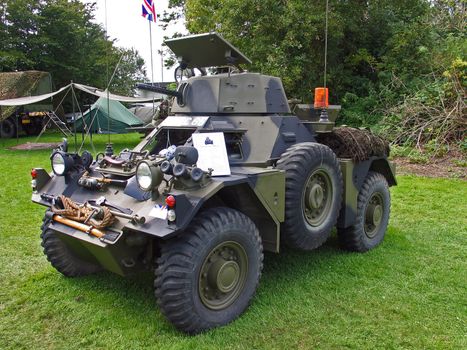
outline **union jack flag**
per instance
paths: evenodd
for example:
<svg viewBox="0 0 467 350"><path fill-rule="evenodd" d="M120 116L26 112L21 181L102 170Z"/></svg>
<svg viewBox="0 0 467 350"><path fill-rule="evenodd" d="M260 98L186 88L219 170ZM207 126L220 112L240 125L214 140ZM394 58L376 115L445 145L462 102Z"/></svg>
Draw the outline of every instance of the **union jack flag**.
<svg viewBox="0 0 467 350"><path fill-rule="evenodd" d="M143 0L142 9L142 16L146 18L150 21L156 22L156 15L155 8L153 0Z"/></svg>

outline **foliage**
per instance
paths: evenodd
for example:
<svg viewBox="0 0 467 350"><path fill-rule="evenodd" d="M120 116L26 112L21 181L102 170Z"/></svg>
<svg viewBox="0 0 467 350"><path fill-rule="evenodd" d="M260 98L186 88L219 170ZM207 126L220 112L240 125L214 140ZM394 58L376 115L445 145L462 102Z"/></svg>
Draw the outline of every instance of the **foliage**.
<svg viewBox="0 0 467 350"><path fill-rule="evenodd" d="M391 189L392 199L391 219L387 237L381 246L365 254L346 253L338 248L335 236L315 252L297 252L285 250L278 254L266 254L263 273L258 292L249 309L237 320L227 326L196 336L188 336L176 331L162 316L154 299L152 273L125 278L109 273L80 278L65 278L55 271L42 253L39 235L44 208L30 202L30 168L39 165L50 171L49 151L12 151L5 148L16 144L16 140L0 139L0 207L4 208L0 224L0 349L9 349L293 349L466 349L465 326L466 322L465 285L467 268L465 199L467 195L466 181L398 176L398 186ZM140 142L140 134L112 135L115 150L120 150ZM104 151L108 135L94 135L93 140L98 151ZM60 134L45 134L41 142L60 142ZM20 138L21 142L34 141L34 137Z"/></svg>
<svg viewBox="0 0 467 350"><path fill-rule="evenodd" d="M433 139L440 144L459 141L465 128L465 64L467 53L465 0L387 0L363 1L330 0L328 62L327 83L330 88L332 102L344 105L340 123L355 126L371 126L383 132L389 138L398 142L424 143ZM173 0L172 17L168 16L167 21L185 14L188 31L197 33L216 30L231 41L253 60L253 66L248 68L281 77L288 96L310 101L314 87L323 85L325 8L325 1L315 2L312 7L308 0L281 1L269 0Z"/></svg>
<svg viewBox="0 0 467 350"><path fill-rule="evenodd" d="M323 83L325 2L321 2L311 8L309 1L303 0L288 1L228 0L215 1L209 0L192 0L186 2L184 9L186 14L187 28L193 33L217 30L254 60L252 70L259 70L265 73L281 76L288 94L292 97L299 97L309 100L314 87ZM369 90L377 79L381 64L385 58L387 44L391 37L396 23L403 21L404 25L414 22L424 12L426 5L420 0L396 1L381 0L376 2L331 0L329 21L328 82L334 99L341 99L348 91L360 96L367 95Z"/></svg>
<svg viewBox="0 0 467 350"><path fill-rule="evenodd" d="M62 86L67 84L72 80L76 82L87 84L106 89L108 80L122 55L123 59L111 86L112 91L119 93L131 93L135 81L140 81L145 78L144 61L136 51L119 48L114 45L113 41L108 39L101 25L94 23L94 4L84 4L77 0L0 0L0 71L40 70L50 72L57 86Z"/></svg>

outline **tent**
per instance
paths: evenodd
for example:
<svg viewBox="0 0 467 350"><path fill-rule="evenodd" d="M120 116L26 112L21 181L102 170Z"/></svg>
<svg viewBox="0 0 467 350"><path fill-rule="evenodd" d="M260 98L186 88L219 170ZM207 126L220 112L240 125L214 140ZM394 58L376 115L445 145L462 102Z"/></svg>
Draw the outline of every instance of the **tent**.
<svg viewBox="0 0 467 350"><path fill-rule="evenodd" d="M114 100L109 100L101 96L91 107L91 108L84 113L84 115L76 120L76 130L82 132L87 132L90 127L92 133L125 133L127 132L126 128L141 126L144 124L139 119L119 102Z"/></svg>
<svg viewBox="0 0 467 350"><path fill-rule="evenodd" d="M149 124L151 123L155 114L160 103L161 102L155 102L154 105L150 103L144 105L140 105L134 106L128 109L144 123L144 125Z"/></svg>

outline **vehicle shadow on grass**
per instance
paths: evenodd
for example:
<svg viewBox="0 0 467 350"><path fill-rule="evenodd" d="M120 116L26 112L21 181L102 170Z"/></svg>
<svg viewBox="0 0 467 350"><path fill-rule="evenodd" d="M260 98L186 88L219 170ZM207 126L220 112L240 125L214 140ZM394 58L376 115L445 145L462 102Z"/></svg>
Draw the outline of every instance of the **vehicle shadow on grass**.
<svg viewBox="0 0 467 350"><path fill-rule="evenodd" d="M373 261L381 259L381 255L385 255L390 251L397 248L397 239L392 234L388 236L381 246L371 252L364 254L347 252L340 247L337 237L334 233L331 238L321 247L311 252L304 252L285 248L281 249L281 254L265 253L263 272L258 291L250 308L272 309L268 312L274 312L275 304L271 299L280 300L296 290L297 292L304 286L323 285L327 280L344 279L347 272L362 261L367 260ZM98 288L107 298L103 301L95 301L95 308L99 308L101 302L106 303L116 304L122 313L132 318L134 323L149 324L154 330L154 335L166 335L172 337L187 337L184 333L177 331L162 315L155 300L153 286L153 272L150 271L127 277L122 277L109 272L104 272L83 278L67 280L73 287L85 292ZM118 327L118 318L113 317L102 327ZM254 309L252 313L247 311L243 317L250 318L250 322L255 320L258 316ZM395 229L391 228L391 233L395 233ZM217 332L215 329L207 333Z"/></svg>

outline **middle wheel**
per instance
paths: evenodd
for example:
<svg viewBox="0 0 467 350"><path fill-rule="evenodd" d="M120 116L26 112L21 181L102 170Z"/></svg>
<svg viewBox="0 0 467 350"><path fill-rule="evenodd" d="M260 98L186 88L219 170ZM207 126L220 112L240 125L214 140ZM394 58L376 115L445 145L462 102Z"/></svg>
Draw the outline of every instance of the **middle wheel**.
<svg viewBox="0 0 467 350"><path fill-rule="evenodd" d="M306 142L297 144L289 148L281 157L277 163L277 168L286 171L285 216L285 220L282 226L282 236L284 243L294 248L305 250L312 250L323 244L327 239L338 218L342 200L343 181L339 163L333 151L327 146L317 143Z"/></svg>

